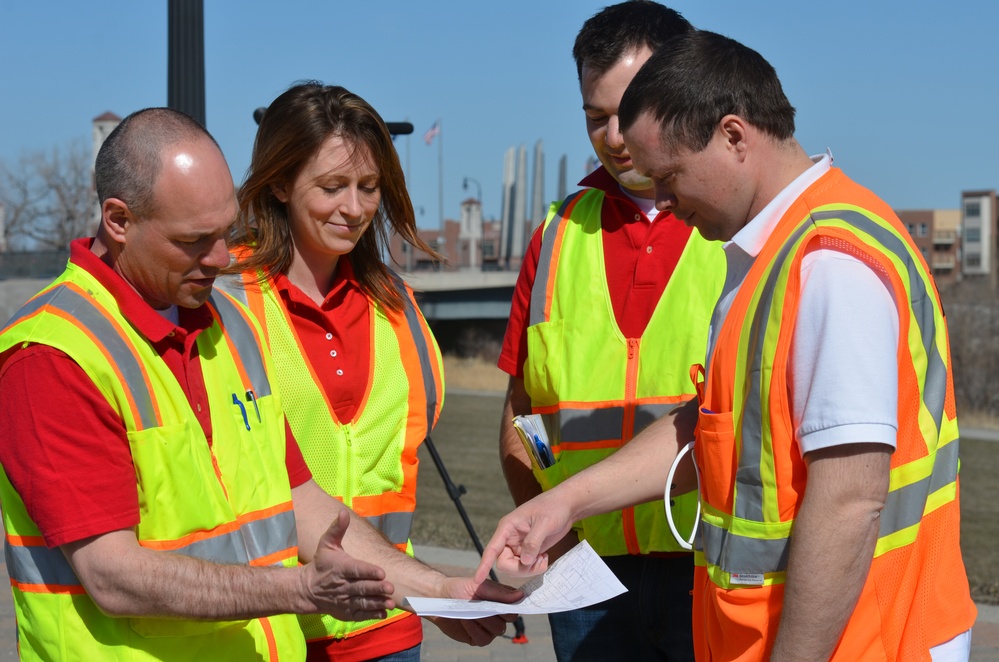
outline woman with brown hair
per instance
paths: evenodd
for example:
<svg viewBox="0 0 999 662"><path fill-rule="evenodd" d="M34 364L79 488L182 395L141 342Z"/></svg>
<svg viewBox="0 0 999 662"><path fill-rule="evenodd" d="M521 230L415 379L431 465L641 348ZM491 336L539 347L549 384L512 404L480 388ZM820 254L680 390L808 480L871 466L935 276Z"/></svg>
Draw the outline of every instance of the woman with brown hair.
<svg viewBox="0 0 999 662"><path fill-rule="evenodd" d="M243 287L236 292L260 320L276 360L286 417L317 483L380 529L393 543L412 554L409 533L415 504L418 447L436 422L443 399L443 373L439 349L408 288L381 260L391 229L411 245L437 257L418 236L414 213L398 158L385 123L368 103L343 88L310 82L295 85L275 99L261 118L249 171L238 195L240 208L234 252L239 260L229 271L240 274ZM383 620L346 623L325 615L299 617L309 648L309 659L418 661L422 638L421 619L395 609Z"/></svg>

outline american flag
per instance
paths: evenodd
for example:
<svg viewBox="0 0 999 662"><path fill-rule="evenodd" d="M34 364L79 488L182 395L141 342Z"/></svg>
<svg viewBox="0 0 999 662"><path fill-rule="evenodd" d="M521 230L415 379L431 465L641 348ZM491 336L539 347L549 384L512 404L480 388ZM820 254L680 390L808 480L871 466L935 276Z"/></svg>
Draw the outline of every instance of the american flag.
<svg viewBox="0 0 999 662"><path fill-rule="evenodd" d="M428 146L432 144L433 140L436 136L440 134L440 120L437 120L427 131L424 135L423 138L425 142Z"/></svg>

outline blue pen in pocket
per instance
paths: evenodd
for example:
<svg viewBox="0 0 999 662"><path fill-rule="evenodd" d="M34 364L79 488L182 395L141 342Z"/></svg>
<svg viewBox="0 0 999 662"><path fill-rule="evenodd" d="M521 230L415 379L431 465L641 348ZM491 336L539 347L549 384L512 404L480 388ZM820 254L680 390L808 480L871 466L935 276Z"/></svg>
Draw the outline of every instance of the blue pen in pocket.
<svg viewBox="0 0 999 662"><path fill-rule="evenodd" d="M549 468L555 464L555 460L549 447L540 439L538 435L534 435L534 441L538 454L539 461L543 468Z"/></svg>
<svg viewBox="0 0 999 662"><path fill-rule="evenodd" d="M232 401L234 405L238 406L241 412L244 423L246 430L251 430L245 406L236 393L232 393Z"/></svg>

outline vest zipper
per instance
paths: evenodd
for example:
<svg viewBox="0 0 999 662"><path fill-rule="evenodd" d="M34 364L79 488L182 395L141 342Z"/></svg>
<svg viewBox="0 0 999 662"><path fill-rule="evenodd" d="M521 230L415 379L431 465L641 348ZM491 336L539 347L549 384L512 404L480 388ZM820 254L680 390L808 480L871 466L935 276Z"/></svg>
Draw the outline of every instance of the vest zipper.
<svg viewBox="0 0 999 662"><path fill-rule="evenodd" d="M354 462L353 454L352 431L352 424L348 423L342 425L344 443L342 451L342 463L344 474L344 483L346 490L343 496L344 502L347 506L352 508L353 498L357 492L354 482L354 472L352 471Z"/></svg>
<svg viewBox="0 0 999 662"><path fill-rule="evenodd" d="M622 442L627 443L634 435L635 402L637 394L637 382L638 376L640 339L628 338L628 358L627 362L622 434ZM641 550L635 525L634 507L629 507L622 510L622 526L624 539L629 553L634 555L641 554Z"/></svg>

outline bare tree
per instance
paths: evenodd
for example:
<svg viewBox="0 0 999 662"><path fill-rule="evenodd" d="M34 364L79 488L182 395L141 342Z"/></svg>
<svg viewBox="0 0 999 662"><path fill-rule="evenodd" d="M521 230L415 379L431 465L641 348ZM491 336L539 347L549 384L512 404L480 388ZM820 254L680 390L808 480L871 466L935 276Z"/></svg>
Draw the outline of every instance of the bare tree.
<svg viewBox="0 0 999 662"><path fill-rule="evenodd" d="M3 244L9 249L26 248L24 244L27 237L27 229L35 224L40 212L40 205L45 195L44 190L39 187L36 178L27 175L33 171L32 159L23 154L13 169L0 161L0 203L4 208Z"/></svg>
<svg viewBox="0 0 999 662"><path fill-rule="evenodd" d="M999 372L999 303L987 279L965 279L959 284L941 292L944 302L949 329L956 397L959 410L994 417L999 415L999 386L996 382L996 376Z"/></svg>
<svg viewBox="0 0 999 662"><path fill-rule="evenodd" d="M96 200L92 185L91 154L83 140L76 140L63 147L54 147L50 152L38 151L23 154L14 168L0 164L0 201L6 208L5 238L9 246L44 249L66 249L73 239L90 234L96 215Z"/></svg>

